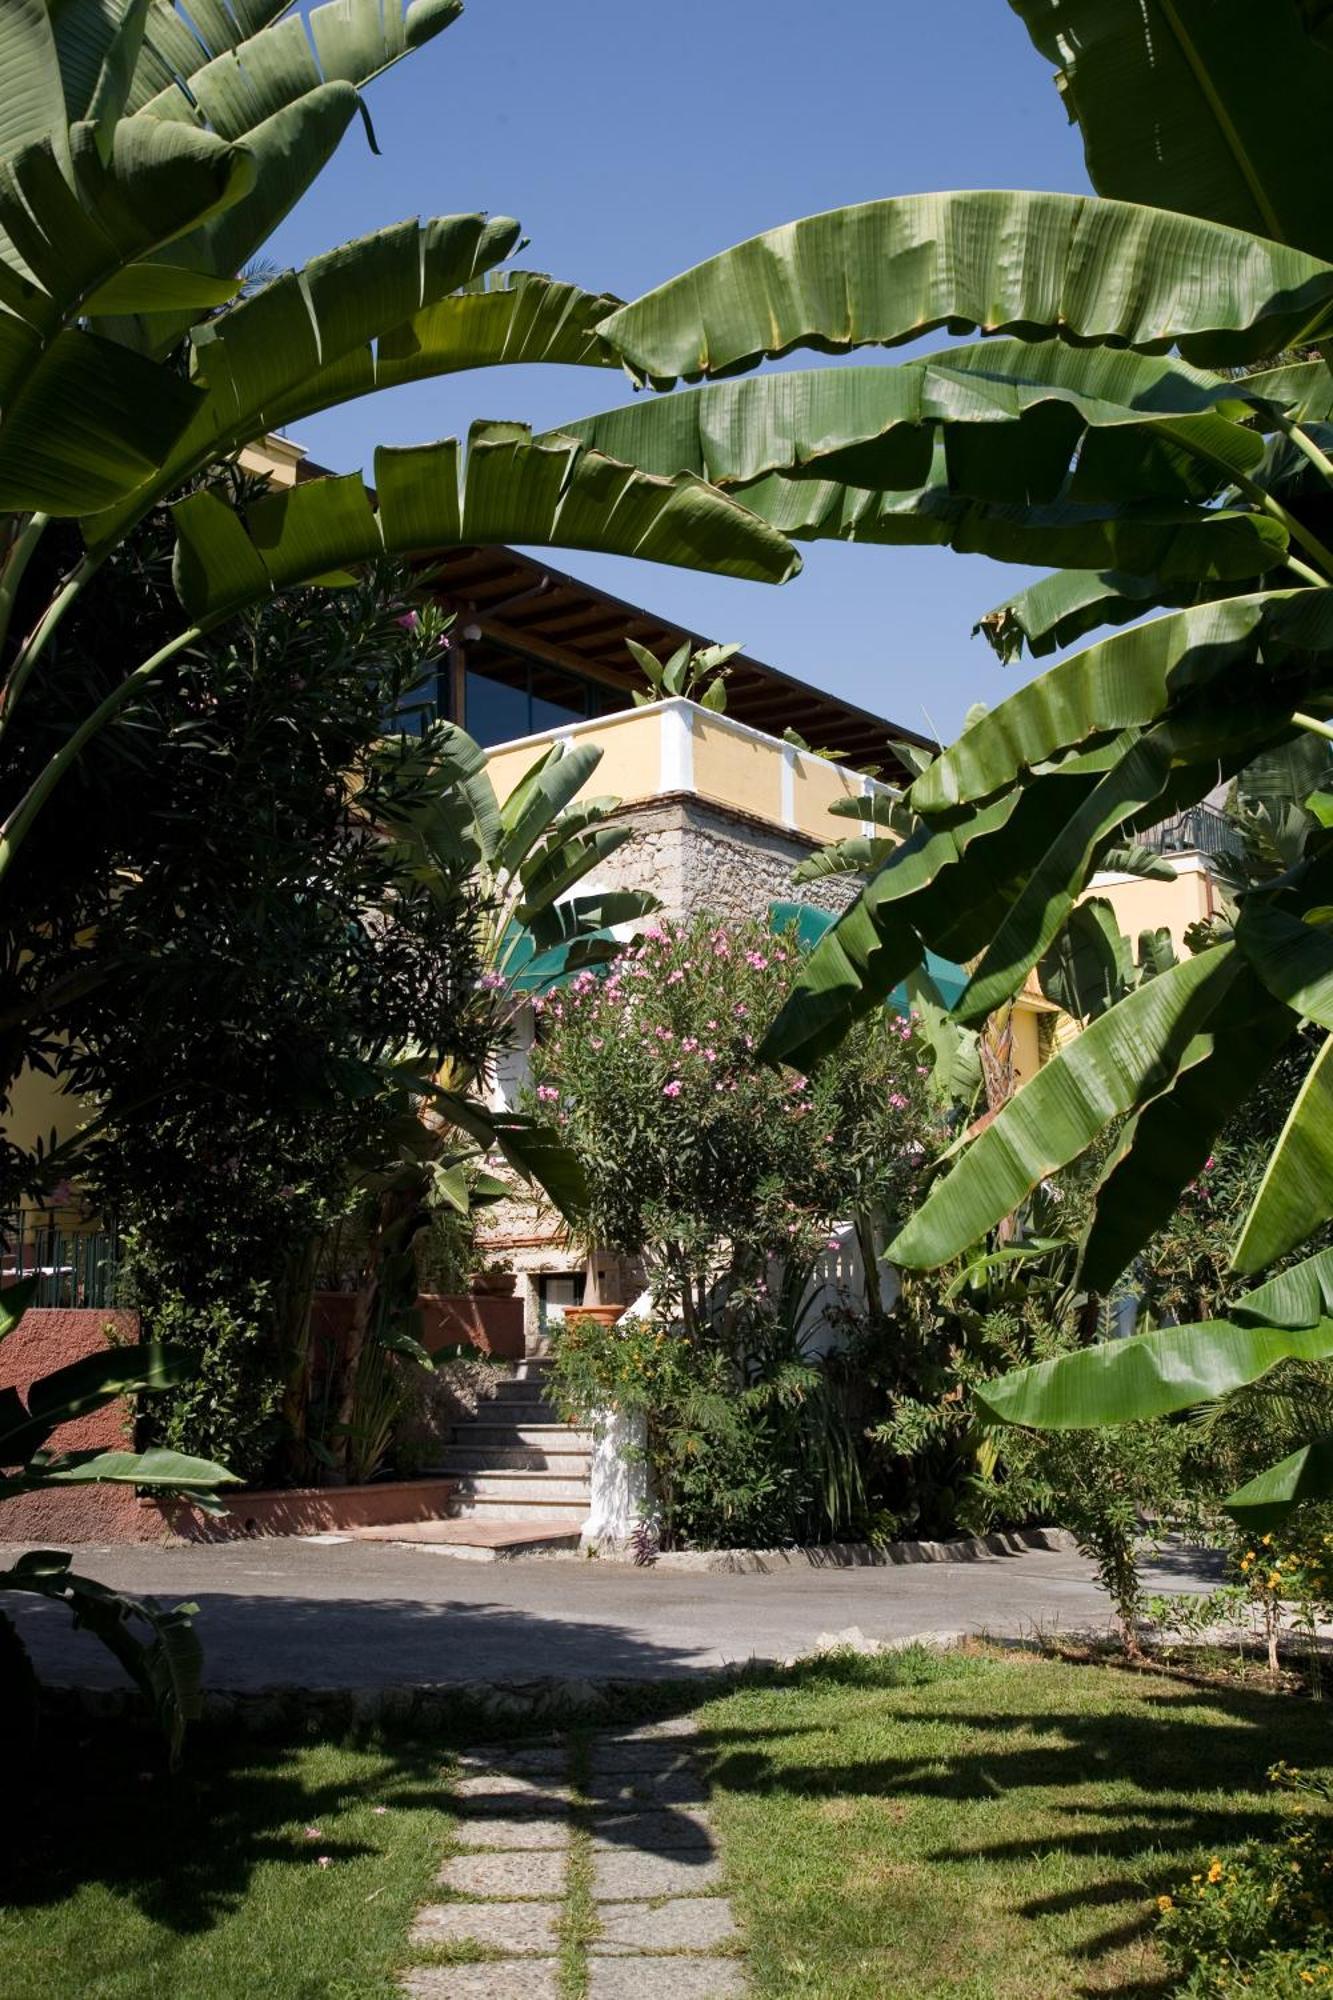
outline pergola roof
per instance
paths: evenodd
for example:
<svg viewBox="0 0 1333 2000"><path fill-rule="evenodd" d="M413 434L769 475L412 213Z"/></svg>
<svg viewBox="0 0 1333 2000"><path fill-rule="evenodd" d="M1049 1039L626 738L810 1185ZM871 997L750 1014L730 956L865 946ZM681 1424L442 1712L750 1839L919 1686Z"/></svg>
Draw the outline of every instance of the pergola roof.
<svg viewBox="0 0 1333 2000"><path fill-rule="evenodd" d="M624 642L632 637L663 660L686 639L698 647L711 641L656 614L634 606L549 565L504 547L465 547L444 551L429 560L437 597L467 625L475 626L491 640L628 693L642 682ZM815 749L844 751L855 767L877 766L888 782L909 776L887 747L891 736L934 750L933 740L814 688L746 654L732 660L728 685L728 714L774 736L793 726Z"/></svg>

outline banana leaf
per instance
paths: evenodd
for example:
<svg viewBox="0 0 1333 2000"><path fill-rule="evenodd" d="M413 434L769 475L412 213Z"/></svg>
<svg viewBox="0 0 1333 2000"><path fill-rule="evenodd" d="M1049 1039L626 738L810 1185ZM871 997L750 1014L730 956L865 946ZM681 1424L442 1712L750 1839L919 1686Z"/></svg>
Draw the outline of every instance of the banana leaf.
<svg viewBox="0 0 1333 2000"><path fill-rule="evenodd" d="M775 472L880 491L921 488L930 478L936 440L942 440L948 492L995 502L1040 506L1063 498L1079 504L1137 499L1207 501L1264 462L1264 440L1243 425L1253 412L1231 382L1170 361L1124 351L1074 350L1061 343L996 340L892 366L784 371L633 404L566 427L610 454L662 473L690 470L720 486L744 485Z"/></svg>
<svg viewBox="0 0 1333 2000"><path fill-rule="evenodd" d="M1207 1035L1201 1037L1197 1059L1186 1063L1165 1091L1148 1103L1131 1123L1099 1183L1080 1261L1080 1279L1089 1290L1107 1293L1157 1231L1169 1221L1185 1188L1205 1166L1216 1140L1297 1029L1297 1016L1271 998L1252 974L1241 975Z"/></svg>
<svg viewBox="0 0 1333 2000"><path fill-rule="evenodd" d="M1039 1182L1082 1155L1113 1118L1133 1112L1163 1091L1194 1052L1197 1037L1210 1029L1218 1009L1225 1006L1243 961L1226 945L1169 969L1111 1009L1030 1078L934 1188L887 1249L888 1260L912 1267L935 1268L966 1252L1015 1209Z"/></svg>
<svg viewBox="0 0 1333 2000"><path fill-rule="evenodd" d="M1243 1226L1232 1259L1232 1269L1245 1274L1256 1273L1297 1247L1333 1216L1333 1038L1327 1037L1303 1082L1270 1157Z"/></svg>
<svg viewBox="0 0 1333 2000"><path fill-rule="evenodd" d="M739 372L803 346L830 353L910 341L936 329L1164 351L1177 344L1190 364L1217 368L1265 358L1324 337L1333 301L1333 265L1221 225L1123 203L1058 194L988 191L926 194L866 203L790 222L709 259L609 316L601 331L635 376L658 386Z"/></svg>
<svg viewBox="0 0 1333 2000"><path fill-rule="evenodd" d="M616 463L569 440L534 440L524 425L474 425L465 459L456 441L414 448L380 448L375 457L376 507L360 475L321 479L265 495L249 510L246 523L209 490L193 494L172 509L178 536L177 587L190 620L212 624L268 594L384 554L427 552L450 546L505 542L605 550L770 582L783 581L800 566L785 540L734 502L698 481L658 479Z"/></svg>
<svg viewBox="0 0 1333 2000"><path fill-rule="evenodd" d="M1333 53L1311 33L1310 11L1297 0L1266 0L1260 16L1240 0L1010 0L1039 50L1057 67L1064 105L1082 130L1089 177L1099 194L1221 222L1326 257L1333 256L1333 223L1321 194L1333 172L1333 135L1326 110L1333 95Z"/></svg>
<svg viewBox="0 0 1333 2000"><path fill-rule="evenodd" d="M1214 1401L1254 1381L1283 1359L1318 1361L1333 1355L1333 1319L1303 1330L1237 1325L1221 1319L1173 1327L1100 1344L1025 1368L981 1384L975 1394L982 1411L1000 1422L1039 1429L1082 1430L1156 1418Z"/></svg>
<svg viewBox="0 0 1333 2000"><path fill-rule="evenodd" d="M1333 1438L1323 1437L1301 1448L1233 1492L1224 1503L1226 1511L1249 1531L1260 1535L1278 1526L1298 1503L1326 1499L1333 1491Z"/></svg>
<svg viewBox="0 0 1333 2000"><path fill-rule="evenodd" d="M1244 1324L1262 1324L1285 1328L1310 1327L1323 1318L1333 1318L1333 1249L1318 1252L1228 1304L1229 1318Z"/></svg>
<svg viewBox="0 0 1333 2000"><path fill-rule="evenodd" d="M1299 590L1255 594L1174 613L1104 640L1052 668L977 720L916 779L909 798L916 810L931 813L991 797L1024 772L1064 751L1088 745L1126 728L1149 726L1182 700L1255 666L1271 681L1279 672L1333 677L1333 592Z"/></svg>

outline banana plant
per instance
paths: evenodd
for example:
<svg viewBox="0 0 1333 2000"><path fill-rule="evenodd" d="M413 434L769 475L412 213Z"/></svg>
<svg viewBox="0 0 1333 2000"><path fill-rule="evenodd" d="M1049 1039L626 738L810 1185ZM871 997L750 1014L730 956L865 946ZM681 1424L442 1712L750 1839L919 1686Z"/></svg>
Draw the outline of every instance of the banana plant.
<svg viewBox="0 0 1333 2000"><path fill-rule="evenodd" d="M361 86L453 22L460 0L335 0L299 14L288 0L245 0L182 11L169 0L22 0L0 12L0 728L33 687L62 619L107 555L149 509L178 493L180 632L137 666L0 806L0 877L10 867L42 809L84 749L164 666L212 626L273 591L336 574L372 556L499 541L606 550L778 582L799 565L785 536L694 476L652 476L566 436L535 440L522 425L476 425L469 439L377 454L373 490L360 476L310 481L259 500L242 516L199 481L208 468L267 431L372 389L498 363L617 364L595 329L616 303L534 275L499 273L520 239L514 220L466 214L398 224L335 250L248 293L239 275L328 160L352 119L367 116ZM84 549L48 600L23 585L34 553L54 521L77 521Z"/></svg>
<svg viewBox="0 0 1333 2000"><path fill-rule="evenodd" d="M852 906L822 940L767 1039L764 1054L806 1069L933 950L974 966L957 1018L974 1024L1011 1001L1036 966L1052 964L1093 874L1155 824L1306 737L1333 738L1333 243L1320 184L1270 115L1280 100L1327 146L1333 62L1324 9L1272 0L1258 53L1223 9L1145 0L1013 0L1080 122L1097 197L995 192L908 196L800 219L726 251L609 315L599 332L641 384L700 384L573 425L574 435L651 470L701 475L793 538L947 545L1053 571L981 616L978 626L1006 657L1093 640L968 725L910 787L914 829L902 841L842 858L880 864ZM1305 1021L1333 1027L1327 838L1315 835L1239 895L1235 919L1206 951L1119 995L955 1157L889 1255L928 1268L961 1253L1011 1212L1040 1178L1079 1157L1121 1119L1083 1250L1085 1284L1113 1283L1195 1174L1217 1132ZM1290 1249L1333 1212L1333 1185L1322 1154L1323 1063L1303 1094L1235 1252L1239 1275ZM838 353L915 341L937 327L977 340L904 364L746 374L801 347ZM1069 1357L1067 1379L1089 1384L1079 1421L1119 1421L1137 1413L1119 1349ZM1273 1478L1282 1503L1333 1476L1332 1446ZM1258 1326L1243 1345L1258 1371L1280 1347ZM1024 1422L1058 1407L1034 1387L1022 1405Z"/></svg>
<svg viewBox="0 0 1333 2000"><path fill-rule="evenodd" d="M632 690L635 706L646 706L657 701L674 698L686 698L715 713L726 712L726 702L727 662L742 650L739 643L712 645L696 649L686 639L663 664L644 645L627 638L625 644L648 682L648 691Z"/></svg>
<svg viewBox="0 0 1333 2000"><path fill-rule="evenodd" d="M196 1362L185 1350L147 1343L97 1352L30 1383L25 1400L13 1386L0 1391L0 1503L27 1494L111 1483L182 1495L206 1511L222 1511L217 1489L238 1482L224 1467L168 1450L51 1450L50 1441L57 1428L129 1394L158 1392L190 1377ZM76 1573L66 1552L34 1548L0 1573L0 1592L41 1597L65 1605L75 1622L107 1647L135 1683L168 1740L173 1765L178 1759L187 1722L198 1713L202 1652L190 1619L198 1607L186 1603L167 1609L153 1599L130 1596ZM14 1621L0 1612L0 1691L12 1744L30 1749L37 1726L37 1683ZM32 1278L0 1291L0 1341L17 1328L37 1291Z"/></svg>

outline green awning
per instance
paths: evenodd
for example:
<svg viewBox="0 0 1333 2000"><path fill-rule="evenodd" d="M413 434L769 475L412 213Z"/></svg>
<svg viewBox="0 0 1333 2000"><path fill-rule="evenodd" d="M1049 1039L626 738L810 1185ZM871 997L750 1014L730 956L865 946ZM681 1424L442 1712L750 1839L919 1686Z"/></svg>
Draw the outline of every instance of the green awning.
<svg viewBox="0 0 1333 2000"><path fill-rule="evenodd" d="M835 914L807 903L792 901L778 901L770 905L770 925L775 932L784 931L794 925L798 941L804 949L813 949L836 921ZM925 956L925 968L946 1006L953 1008L968 983L968 975L963 968L928 950ZM899 985L891 994L886 1004L901 1015L911 1010L906 985Z"/></svg>

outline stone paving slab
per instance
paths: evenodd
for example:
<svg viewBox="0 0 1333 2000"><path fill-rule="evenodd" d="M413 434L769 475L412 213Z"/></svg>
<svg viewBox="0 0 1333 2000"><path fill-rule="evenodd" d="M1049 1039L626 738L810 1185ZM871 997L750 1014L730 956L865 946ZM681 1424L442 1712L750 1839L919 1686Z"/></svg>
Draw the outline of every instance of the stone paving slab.
<svg viewBox="0 0 1333 2000"><path fill-rule="evenodd" d="M646 1900L660 1897L688 1895L720 1887L724 1875L721 1859L714 1856L657 1855L620 1851L593 1854L593 1894L598 1900Z"/></svg>
<svg viewBox="0 0 1333 2000"><path fill-rule="evenodd" d="M651 1907L637 1902L603 1903L596 1908L601 1930L600 1937L588 1947L592 1956L610 1957L679 1951L708 1953L739 1938L739 1931L726 1898L674 1898Z"/></svg>
<svg viewBox="0 0 1333 2000"><path fill-rule="evenodd" d="M517 1961L414 1969L400 1976L400 1988L411 2000L561 2000L557 1961L527 1958Z"/></svg>
<svg viewBox="0 0 1333 2000"><path fill-rule="evenodd" d="M665 1773L695 1768L688 1744L678 1740L640 1737L595 1738L590 1751L590 1769L594 1777L615 1773Z"/></svg>
<svg viewBox="0 0 1333 2000"><path fill-rule="evenodd" d="M554 1775L564 1780L568 1773L568 1749L563 1740L553 1738L538 1739L523 1743L486 1745L472 1748L458 1759L459 1767L465 1776L499 1771L524 1776Z"/></svg>
<svg viewBox="0 0 1333 2000"><path fill-rule="evenodd" d="M567 1849L570 1844L570 1823L567 1817L500 1814L494 1815L460 1817L455 1830L456 1843L463 1848L512 1852Z"/></svg>
<svg viewBox="0 0 1333 2000"><path fill-rule="evenodd" d="M636 1957L592 1959L589 1965L588 2000L728 2000L746 1991L741 1966L728 1958Z"/></svg>
<svg viewBox="0 0 1333 2000"><path fill-rule="evenodd" d="M476 1853L453 1857L444 1864L437 1878L440 1885L466 1897L537 1900L558 1900L564 1895L566 1860L564 1853Z"/></svg>
<svg viewBox="0 0 1333 2000"><path fill-rule="evenodd" d="M415 1945L470 1943L511 1954L550 1954L558 1948L559 1906L528 1902L472 1904L456 1903L427 1906L418 1911L409 1939Z"/></svg>
<svg viewBox="0 0 1333 2000"><path fill-rule="evenodd" d="M663 1810L637 1810L599 1814L594 1819L592 1845L595 1850L630 1850L650 1854L685 1849L711 1850L714 1844L713 1830L705 1814L695 1809Z"/></svg>
<svg viewBox="0 0 1333 2000"><path fill-rule="evenodd" d="M687 1768L661 1773L613 1773L591 1778L585 1791L598 1810L614 1808L623 1811L640 1810L660 1806L684 1806L701 1807L707 1803L709 1794L707 1784L697 1771Z"/></svg>
<svg viewBox="0 0 1333 2000"><path fill-rule="evenodd" d="M511 1801L515 1810L541 1806L568 1805L568 1787L552 1780L530 1777L503 1770L489 1770L460 1778L454 1786L453 1795L457 1802L485 1801L485 1811L510 1810Z"/></svg>

